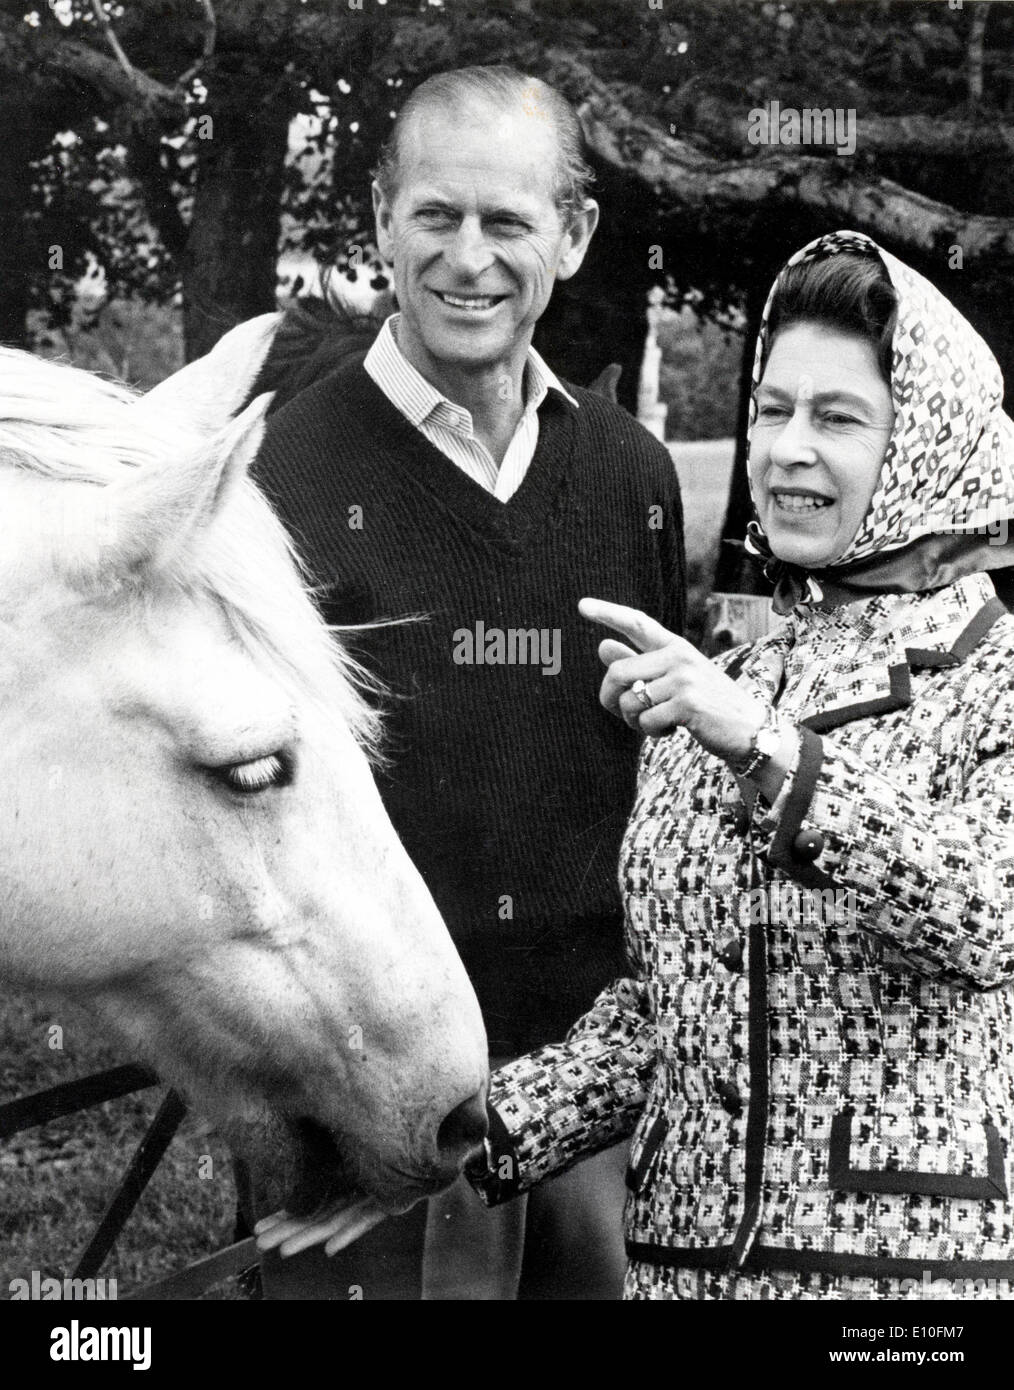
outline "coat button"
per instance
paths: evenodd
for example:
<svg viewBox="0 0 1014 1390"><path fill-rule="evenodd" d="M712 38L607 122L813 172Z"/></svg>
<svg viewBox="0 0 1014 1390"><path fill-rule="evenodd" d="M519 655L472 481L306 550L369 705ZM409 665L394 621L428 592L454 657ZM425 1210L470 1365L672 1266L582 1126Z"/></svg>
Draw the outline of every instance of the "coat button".
<svg viewBox="0 0 1014 1390"><path fill-rule="evenodd" d="M723 1081L718 1084L717 1092L723 1108L732 1116L736 1116L741 1113L742 1103L739 1091L735 1084L731 1082Z"/></svg>
<svg viewBox="0 0 1014 1390"><path fill-rule="evenodd" d="M733 816L734 827L738 835L744 836L748 833L750 826L750 815L743 801L741 799L734 809Z"/></svg>
<svg viewBox="0 0 1014 1390"><path fill-rule="evenodd" d="M824 837L819 831L811 830L802 830L795 836L792 846L792 857L799 862L806 863L812 863L816 861L824 850L825 844Z"/></svg>
<svg viewBox="0 0 1014 1390"><path fill-rule="evenodd" d="M727 943L718 956L719 962L727 969L731 971L738 971L742 968L743 960L743 952L741 943L734 939Z"/></svg>

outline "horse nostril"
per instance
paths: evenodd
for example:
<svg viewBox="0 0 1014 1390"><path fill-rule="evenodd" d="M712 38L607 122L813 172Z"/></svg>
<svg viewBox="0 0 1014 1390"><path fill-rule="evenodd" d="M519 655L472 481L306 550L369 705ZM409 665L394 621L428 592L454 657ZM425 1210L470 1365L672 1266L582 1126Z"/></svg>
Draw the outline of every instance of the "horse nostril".
<svg viewBox="0 0 1014 1390"><path fill-rule="evenodd" d="M459 1104L444 1118L437 1132L437 1146L440 1158L459 1161L481 1144L486 1135L488 1126L485 1102L485 1087L481 1087L467 1100Z"/></svg>

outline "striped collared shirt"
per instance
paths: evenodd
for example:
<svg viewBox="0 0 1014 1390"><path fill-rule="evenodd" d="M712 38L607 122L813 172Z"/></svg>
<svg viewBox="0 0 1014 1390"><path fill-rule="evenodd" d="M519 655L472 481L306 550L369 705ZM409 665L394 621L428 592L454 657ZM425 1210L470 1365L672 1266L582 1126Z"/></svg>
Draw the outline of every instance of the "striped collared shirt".
<svg viewBox="0 0 1014 1390"><path fill-rule="evenodd" d="M579 406L536 351L529 347L524 378L525 408L500 467L475 435L471 412L447 399L410 364L397 344L395 333L400 314L389 316L363 361L366 372L405 418L472 479L502 502L508 501L521 484L533 459L539 436L538 409L552 387L575 406Z"/></svg>

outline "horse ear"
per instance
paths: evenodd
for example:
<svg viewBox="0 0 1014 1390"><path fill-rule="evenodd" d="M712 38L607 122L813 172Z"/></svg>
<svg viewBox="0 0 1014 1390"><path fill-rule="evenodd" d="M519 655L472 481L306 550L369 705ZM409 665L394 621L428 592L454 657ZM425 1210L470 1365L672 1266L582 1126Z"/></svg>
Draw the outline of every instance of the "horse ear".
<svg viewBox="0 0 1014 1390"><path fill-rule="evenodd" d="M191 428L204 435L213 434L225 427L247 401L267 357L283 317L281 312L259 315L228 331L206 355L193 361L137 399L131 408L140 413L150 412L183 420Z"/></svg>
<svg viewBox="0 0 1014 1390"><path fill-rule="evenodd" d="M105 547L99 564L104 576L123 580L161 569L184 551L227 503L228 496L246 477L263 439L266 411L272 396L268 394L259 396L208 444L168 467L146 467L110 490L109 511L113 521L113 543Z"/></svg>

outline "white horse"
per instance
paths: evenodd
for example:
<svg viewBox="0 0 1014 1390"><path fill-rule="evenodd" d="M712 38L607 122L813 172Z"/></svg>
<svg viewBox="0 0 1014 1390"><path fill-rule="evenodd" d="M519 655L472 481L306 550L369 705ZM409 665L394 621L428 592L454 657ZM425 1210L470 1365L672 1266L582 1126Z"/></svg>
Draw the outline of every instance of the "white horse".
<svg viewBox="0 0 1014 1390"><path fill-rule="evenodd" d="M88 1005L126 1044L213 1119L259 1174L265 1201L305 1212L354 1186L396 1212L451 1181L484 1133L485 1037L476 999L433 901L391 827L370 773L378 725L360 690L364 678L331 636L311 602L279 523L246 472L262 436L264 397L229 423L270 343L276 318L266 315L229 335L226 345L142 398L78 370L0 349L0 973L6 984L65 995Z"/></svg>

